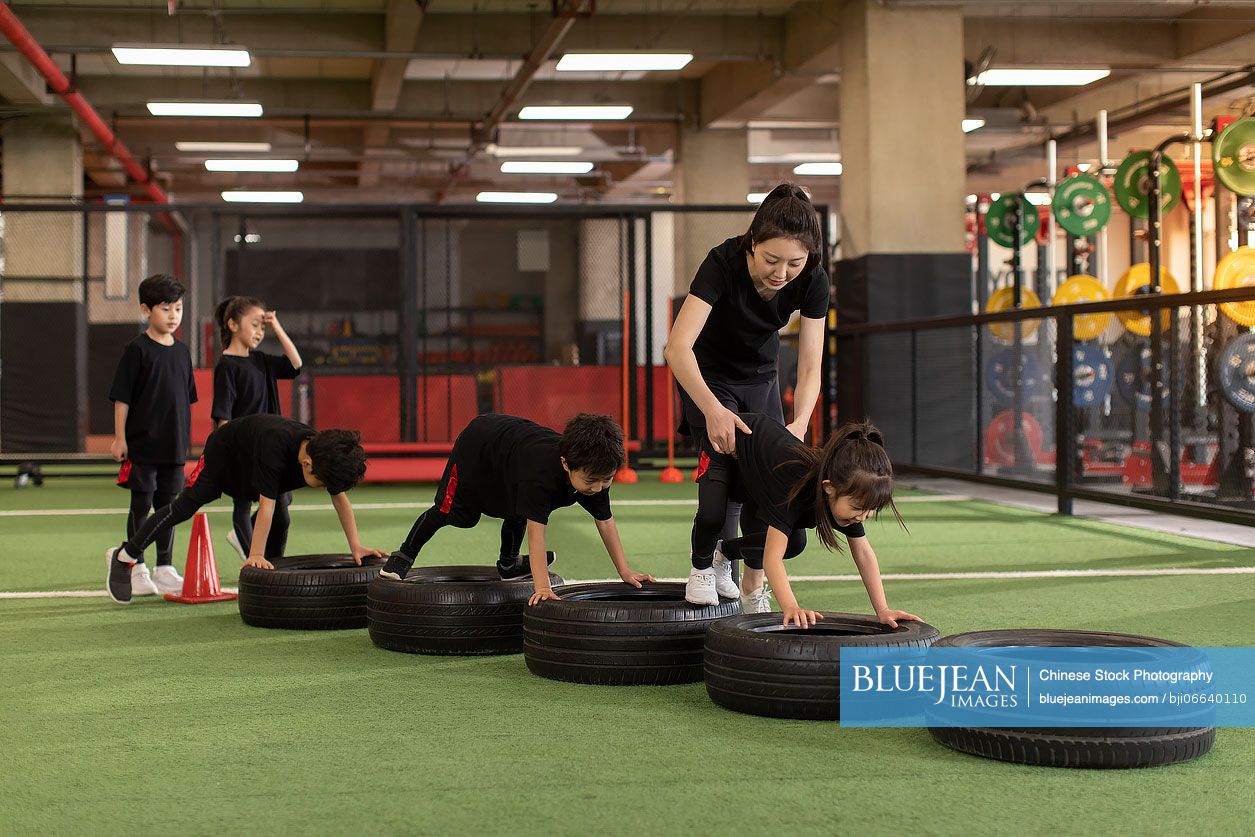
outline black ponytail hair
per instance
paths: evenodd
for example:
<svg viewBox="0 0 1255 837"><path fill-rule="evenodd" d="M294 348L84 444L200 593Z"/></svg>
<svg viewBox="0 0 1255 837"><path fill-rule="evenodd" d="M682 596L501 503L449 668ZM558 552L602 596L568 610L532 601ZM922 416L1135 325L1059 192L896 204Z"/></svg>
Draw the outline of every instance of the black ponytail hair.
<svg viewBox="0 0 1255 837"><path fill-rule="evenodd" d="M741 248L744 252L750 252L758 244L771 239L780 238L796 241L807 249L809 256L804 272L809 272L818 262L822 246L822 237L818 214L808 195L800 186L787 182L774 187L763 200L756 212L747 233L742 237Z"/></svg>
<svg viewBox="0 0 1255 837"><path fill-rule="evenodd" d="M789 464L804 466L805 471L790 491L787 502L791 504L806 494L812 494L815 502L817 535L827 549L841 551L835 529L837 524L831 513L824 484L825 480L833 491L832 497L847 495L861 508L877 512L885 506L890 507L898 523L905 529L905 524L892 499L894 480L892 465L881 433L871 422L845 423L831 436L822 449L799 443L795 450L799 456Z"/></svg>
<svg viewBox="0 0 1255 837"><path fill-rule="evenodd" d="M224 350L230 347L232 336L228 323L232 321L238 322L245 313L255 307L260 308L265 312L265 305L260 299L246 296L231 296L223 300L215 310L214 319L220 330L220 339Z"/></svg>

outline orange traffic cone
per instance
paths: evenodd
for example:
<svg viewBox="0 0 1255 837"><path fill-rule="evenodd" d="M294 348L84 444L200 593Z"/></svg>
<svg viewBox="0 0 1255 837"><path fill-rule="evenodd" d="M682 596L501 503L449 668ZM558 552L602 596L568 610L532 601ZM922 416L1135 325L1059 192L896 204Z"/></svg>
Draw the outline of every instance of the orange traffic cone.
<svg viewBox="0 0 1255 837"><path fill-rule="evenodd" d="M199 512L194 517L185 570L183 591L180 595L166 594L165 599L172 601L191 604L232 600L237 598L237 594L221 592L213 551L207 515Z"/></svg>

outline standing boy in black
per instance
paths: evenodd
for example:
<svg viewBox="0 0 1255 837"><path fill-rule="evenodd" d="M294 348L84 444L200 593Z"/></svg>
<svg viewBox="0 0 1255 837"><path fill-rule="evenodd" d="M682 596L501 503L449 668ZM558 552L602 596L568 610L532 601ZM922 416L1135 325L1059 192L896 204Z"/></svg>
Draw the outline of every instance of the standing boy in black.
<svg viewBox="0 0 1255 837"><path fill-rule="evenodd" d="M132 565L161 530L190 519L200 508L224 494L259 502L250 554L243 566L274 569L267 557L282 555L287 535L287 519L275 520L276 498L303 486L326 488L356 564L364 557L385 555L381 550L366 548L360 542L353 510L345 493L359 482L366 471L366 459L357 431L335 430L318 431L292 419L269 415L255 415L228 422L208 439L200 465L185 489L170 504L157 510L124 544L106 551L108 595L118 604L128 604L132 596Z"/></svg>
<svg viewBox="0 0 1255 837"><path fill-rule="evenodd" d="M147 329L128 344L118 365L108 397L114 402L115 435L109 451L123 465L117 483L132 492L126 531L129 538L137 531L153 508L167 506L184 486L184 466L190 442L191 405L197 398L189 349L173 337L182 320L184 287L172 276L158 273L143 280L138 289L141 312L148 322ZM131 589L134 595L151 595L181 592L183 580L172 564L173 530L169 525L157 533L157 566L150 577L141 551L131 571Z"/></svg>
<svg viewBox="0 0 1255 837"><path fill-rule="evenodd" d="M390 556L380 575L402 581L425 543L442 527L473 528L483 514L502 519L500 556L496 566L502 580L532 577L536 590L529 603L558 598L550 586L547 568L554 555L545 549L545 532L551 511L578 503L595 518L597 529L622 581L636 587L654 578L630 569L610 510L609 487L625 459L623 433L610 417L582 413L569 421L562 435L520 417L489 413L474 418L458 436L436 491L435 504L418 518L401 548ZM526 564L519 553L526 532L530 556Z"/></svg>

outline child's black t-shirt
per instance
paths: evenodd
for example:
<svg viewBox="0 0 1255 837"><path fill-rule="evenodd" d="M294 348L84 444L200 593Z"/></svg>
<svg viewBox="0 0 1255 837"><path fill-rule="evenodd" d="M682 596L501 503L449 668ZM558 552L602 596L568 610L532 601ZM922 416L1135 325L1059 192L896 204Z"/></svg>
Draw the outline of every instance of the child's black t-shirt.
<svg viewBox="0 0 1255 837"><path fill-rule="evenodd" d="M792 464L798 457L797 448L805 446L787 428L759 413L740 413L741 418L753 433L747 435L738 429L736 437L736 494L739 498L752 500L757 506L757 518L786 534L795 529L812 529L817 525L813 491L807 489L791 504L786 501L794 486L804 475L805 467L800 463ZM863 523L856 523L848 527L834 526L835 530L849 539L866 536Z"/></svg>
<svg viewBox="0 0 1255 837"><path fill-rule="evenodd" d="M303 472L298 459L301 443L315 435L313 428L294 420L279 416L260 414L229 421L210 436L205 453L205 470L217 486L231 497L255 500L262 496L275 500L284 493L306 486Z"/></svg>
<svg viewBox="0 0 1255 837"><path fill-rule="evenodd" d="M127 345L118 364L109 393L110 401L129 404L125 430L129 459L136 464L169 465L185 462L190 442L191 404L198 401L190 352L185 344L176 341L168 347L157 342L142 332Z"/></svg>
<svg viewBox="0 0 1255 837"><path fill-rule="evenodd" d="M700 266L688 292L711 305L712 310L694 345L694 352L704 379L708 381L749 382L768 380L776 375L779 346L779 330L787 324L795 311L808 318L821 319L826 318L829 305L829 278L823 267L817 264L803 273L768 300L763 299L753 285L739 235L712 249Z"/></svg>
<svg viewBox="0 0 1255 837"><path fill-rule="evenodd" d="M217 421L225 421L256 414L281 414L277 379L294 379L300 373L284 355L273 355L253 350L245 357L224 354L219 357L214 374L214 393L211 417Z"/></svg>
<svg viewBox="0 0 1255 837"><path fill-rule="evenodd" d="M592 495L582 494L573 488L557 452L561 434L523 418L500 414L484 414L473 419L461 433L455 445L454 456L459 469L459 498L473 502L482 513L501 518L522 518L546 524L553 510L578 503L597 520L606 520L612 517L608 489Z"/></svg>

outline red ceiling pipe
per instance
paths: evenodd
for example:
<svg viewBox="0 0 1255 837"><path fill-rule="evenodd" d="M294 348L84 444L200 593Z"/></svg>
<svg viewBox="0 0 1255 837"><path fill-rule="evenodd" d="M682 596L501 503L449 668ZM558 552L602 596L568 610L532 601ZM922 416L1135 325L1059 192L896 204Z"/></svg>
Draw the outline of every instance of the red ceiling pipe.
<svg viewBox="0 0 1255 837"><path fill-rule="evenodd" d="M17 49L47 81L53 92L57 93L82 120L101 143L122 165L127 174L136 182L142 185L153 203L170 203L169 196L151 178L148 171L141 165L82 95L75 90L59 67L35 40L7 5L0 4L0 30Z"/></svg>

